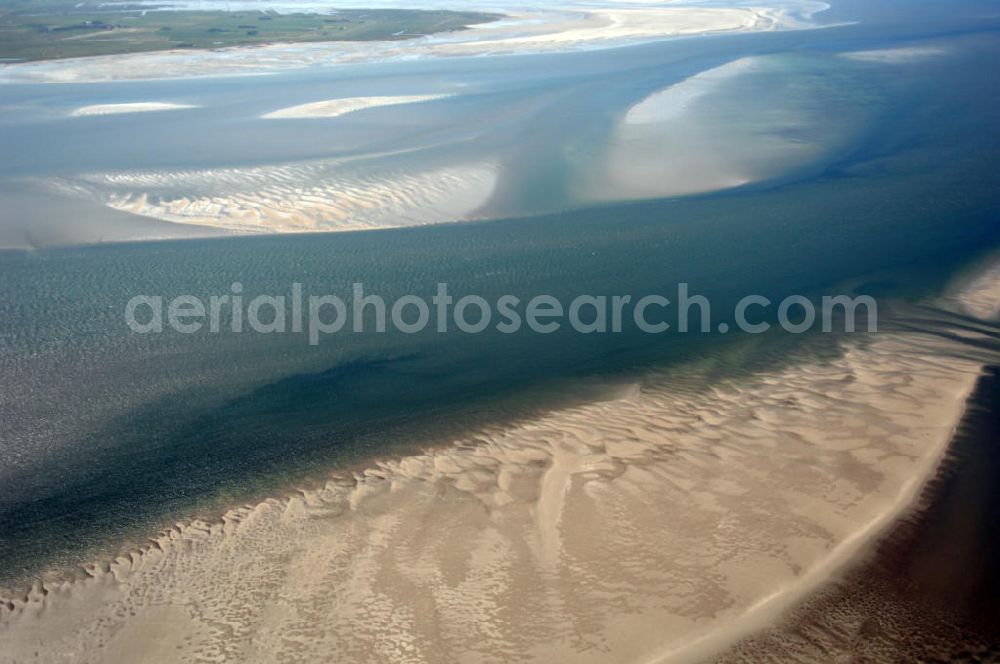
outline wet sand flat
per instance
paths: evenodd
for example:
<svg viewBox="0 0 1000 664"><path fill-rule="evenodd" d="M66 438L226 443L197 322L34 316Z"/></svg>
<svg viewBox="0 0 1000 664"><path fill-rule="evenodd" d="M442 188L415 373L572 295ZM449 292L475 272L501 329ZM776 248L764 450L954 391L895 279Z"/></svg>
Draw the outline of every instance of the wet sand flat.
<svg viewBox="0 0 1000 664"><path fill-rule="evenodd" d="M314 658L333 652L357 662L396 657L408 661L498 661L516 653L533 661L576 660L697 661L770 623L824 584L911 504L941 459L979 372L978 365L916 352L907 335L885 335L869 342L845 345L838 361L801 365L745 383L686 394L675 387L681 374L651 375L596 404L560 411L521 426L481 434L424 454L379 462L350 477L333 477L324 487L234 510L217 523L193 522L162 533L150 547L89 568L87 579L39 586L4 610L0 635L4 661L162 661L224 653L244 661Z"/></svg>

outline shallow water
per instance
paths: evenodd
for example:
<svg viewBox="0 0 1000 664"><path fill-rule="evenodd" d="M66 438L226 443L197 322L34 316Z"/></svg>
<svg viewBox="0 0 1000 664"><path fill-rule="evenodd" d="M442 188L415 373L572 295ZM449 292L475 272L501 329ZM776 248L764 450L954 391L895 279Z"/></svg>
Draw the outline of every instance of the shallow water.
<svg viewBox="0 0 1000 664"><path fill-rule="evenodd" d="M726 321L734 301L750 292L772 296L845 287L890 298L925 295L998 239L998 82L989 74L1000 50L990 20L976 19L935 34L921 21L836 28L814 33L727 36L572 54L406 62L284 72L255 79L231 78L86 84L5 85L0 120L0 195L20 201L0 212L0 233L6 246L42 246L176 232L176 228L105 207L117 197L152 192L164 198L257 191L260 168L279 193L369 176L393 184L406 175L457 164L488 164L498 172L495 187L468 217L510 217L481 223L359 233L218 239L3 252L0 256L0 554L6 581L113 549L156 525L237 504L373 456L448 440L459 431L523 419L568 402L585 402L617 386L628 371L710 356L718 362L700 388L820 354L816 347L792 338L650 337L630 328L618 335L338 335L313 349L302 335L129 335L121 315L132 294L226 293L234 280L244 283L245 295L286 293L294 281L313 292L345 294L355 280L388 297L430 293L441 280L456 294L558 295L670 292L681 281L712 298L716 322ZM616 127L632 105L699 72L751 55L766 58L779 85L737 78L704 97L706 111L685 119L703 138L683 148L690 154L715 145L744 160L751 185L720 195L621 204L635 192L601 191L592 181L611 161ZM456 94L423 104L375 109L326 120L269 121L261 114L327 98L385 94ZM70 118L81 105L137 101L188 103L200 108L178 111ZM850 61L838 53L909 46L911 38L944 54L909 63ZM789 170L775 170L762 149L784 150L801 143L810 155Z"/></svg>
<svg viewBox="0 0 1000 664"><path fill-rule="evenodd" d="M729 35L562 54L427 59L272 71L265 75L73 84L5 84L0 117L0 141L8 158L0 164L0 198L30 197L31 205L6 204L0 215L0 246L32 246L171 236L186 229L163 221L198 225L251 232L344 230L538 214L615 201L672 196L808 177L856 151L865 151L881 124L894 121L934 67L958 66L948 48L928 62L891 65L840 58L849 51L933 41L924 22L916 21L874 27L868 23L810 31ZM754 63L748 70L716 83L693 100L680 99L657 111L662 118L639 127L627 121L630 109L672 87L691 86L704 72L741 61ZM334 99L445 95L428 101L371 108L333 118L279 119L263 117L292 107ZM93 105L182 104L192 108L151 112L74 116ZM988 30L991 19L975 19L957 30ZM80 219L65 219L67 200L81 211Z"/></svg>

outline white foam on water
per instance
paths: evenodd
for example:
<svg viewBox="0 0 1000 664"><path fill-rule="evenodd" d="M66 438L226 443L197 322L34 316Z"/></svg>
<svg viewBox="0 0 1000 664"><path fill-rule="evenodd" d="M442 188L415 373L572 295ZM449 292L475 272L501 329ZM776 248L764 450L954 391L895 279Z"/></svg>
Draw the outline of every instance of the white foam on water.
<svg viewBox="0 0 1000 664"><path fill-rule="evenodd" d="M912 46L896 48L850 52L842 54L841 57L852 60L885 64L905 64L922 62L928 59L944 56L951 52L947 48L935 46Z"/></svg>

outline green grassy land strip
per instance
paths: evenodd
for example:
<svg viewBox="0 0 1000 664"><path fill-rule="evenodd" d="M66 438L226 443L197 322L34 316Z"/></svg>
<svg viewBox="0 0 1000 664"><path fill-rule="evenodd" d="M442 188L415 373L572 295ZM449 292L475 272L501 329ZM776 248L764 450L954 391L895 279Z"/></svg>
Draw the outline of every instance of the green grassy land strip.
<svg viewBox="0 0 1000 664"><path fill-rule="evenodd" d="M428 34L462 29L474 24L498 19L499 15L473 12L382 9L360 9L342 10L335 14L284 14L256 11L146 11L131 7L110 11L93 3L72 2L65 0L0 0L0 58L4 61L25 61L140 52L182 48L206 49L285 42L397 40Z"/></svg>

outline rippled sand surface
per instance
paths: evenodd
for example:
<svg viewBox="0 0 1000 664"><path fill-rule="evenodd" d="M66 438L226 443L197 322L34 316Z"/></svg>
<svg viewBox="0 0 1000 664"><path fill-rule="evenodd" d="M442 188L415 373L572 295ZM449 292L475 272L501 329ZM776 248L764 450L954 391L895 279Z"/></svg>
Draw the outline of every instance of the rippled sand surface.
<svg viewBox="0 0 1000 664"><path fill-rule="evenodd" d="M504 661L517 656L532 661L656 661L671 654L679 662L709 654L770 621L829 577L909 504L942 455L980 368L974 361L942 359L904 334L885 334L859 342L843 343L839 359L794 366L743 382L705 387L707 366L648 376L598 403L563 410L512 428L484 432L423 454L375 463L352 477L334 477L322 488L233 510L217 523L192 522L160 534L149 548L91 568L85 580L35 587L28 597L6 603L0 623L0 661L162 662L177 661L312 661L333 655L343 661Z"/></svg>
<svg viewBox="0 0 1000 664"><path fill-rule="evenodd" d="M162 221L241 232L339 231L408 226L494 217L531 195L546 172L528 178L534 157L518 157L504 145L505 122L531 122L533 111L515 105L500 124L488 119L444 135L428 133L414 146L387 152L385 144L374 142L345 157L204 169L115 170L63 175L42 181L49 191L93 201L125 213ZM550 187L551 206L681 196L723 190L786 176L808 167L815 168L853 142L869 119L865 101L845 102L841 91L830 84L826 68L850 67L841 57L820 61L799 55L741 57L682 79L624 107L609 119L608 138L588 145L586 155L566 164L565 191ZM351 96L288 106L260 114L268 125L286 129L298 119L316 119L315 131L342 137L366 128L363 123L392 120L342 116L394 106L398 117L422 111L435 122L476 95L435 94ZM835 118L820 110L838 103L841 107ZM470 147L469 135L487 143L489 147ZM422 104L449 98L446 104Z"/></svg>
<svg viewBox="0 0 1000 664"><path fill-rule="evenodd" d="M487 163L460 164L423 170L401 168L376 170L350 169L334 161L244 168L185 171L134 172L97 174L54 184L65 194L96 198L113 209L166 221L246 232L301 232L353 230L396 227L456 221L470 218L491 196L498 176L494 165Z"/></svg>
<svg viewBox="0 0 1000 664"><path fill-rule="evenodd" d="M556 51L571 48L597 47L676 36L735 31L787 29L810 27L812 15L829 7L825 3L808 0L797 0L774 7L710 7L672 2L542 3L530 9L516 3L493 5L488 9L505 13L505 20L477 25L468 30L401 41L344 42L289 44L192 52L183 50L115 56L102 56L55 62L20 63L0 69L0 81L43 81L74 82L190 76L256 74L270 70L351 62L367 62L404 57L453 56Z"/></svg>

